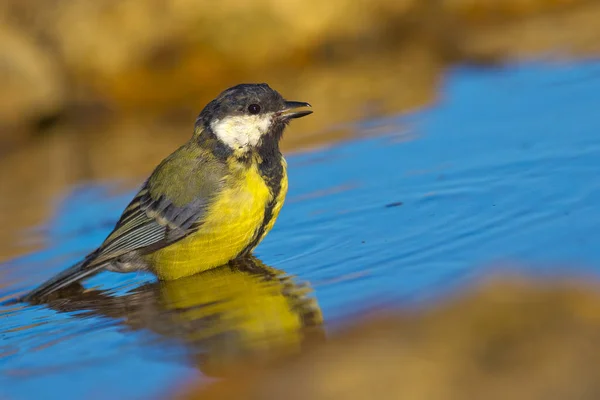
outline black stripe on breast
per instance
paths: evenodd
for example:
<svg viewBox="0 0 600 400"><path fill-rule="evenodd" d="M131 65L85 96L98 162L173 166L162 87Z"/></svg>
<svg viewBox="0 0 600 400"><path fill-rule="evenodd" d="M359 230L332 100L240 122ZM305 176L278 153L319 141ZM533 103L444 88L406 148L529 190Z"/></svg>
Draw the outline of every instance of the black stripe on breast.
<svg viewBox="0 0 600 400"><path fill-rule="evenodd" d="M256 231L252 240L238 256L244 256L250 253L259 243L265 232L267 226L273 218L273 210L277 203L277 200L281 191L281 185L284 175L283 158L277 146L273 147L263 145L258 149L258 153L262 161L258 167L259 172L271 192L272 198L266 205L262 223Z"/></svg>

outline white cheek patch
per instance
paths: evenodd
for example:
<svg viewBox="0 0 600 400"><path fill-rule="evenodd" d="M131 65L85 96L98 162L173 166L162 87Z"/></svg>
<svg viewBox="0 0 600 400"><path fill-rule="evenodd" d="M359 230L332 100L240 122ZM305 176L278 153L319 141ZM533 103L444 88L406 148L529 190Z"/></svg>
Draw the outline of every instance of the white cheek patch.
<svg viewBox="0 0 600 400"><path fill-rule="evenodd" d="M211 123L211 128L217 137L231 148L244 150L257 145L261 137L267 133L272 121L273 113L265 113L267 114L231 116L215 120Z"/></svg>

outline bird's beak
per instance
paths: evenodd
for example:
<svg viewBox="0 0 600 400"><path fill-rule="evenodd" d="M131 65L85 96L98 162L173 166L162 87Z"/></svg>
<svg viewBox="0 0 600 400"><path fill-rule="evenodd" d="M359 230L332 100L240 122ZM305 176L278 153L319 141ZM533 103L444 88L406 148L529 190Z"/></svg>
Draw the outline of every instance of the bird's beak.
<svg viewBox="0 0 600 400"><path fill-rule="evenodd" d="M297 110L300 108L312 107L309 103L304 102L292 101L285 101L284 109L278 114L283 118L287 120L292 119L303 117L312 114L313 110Z"/></svg>

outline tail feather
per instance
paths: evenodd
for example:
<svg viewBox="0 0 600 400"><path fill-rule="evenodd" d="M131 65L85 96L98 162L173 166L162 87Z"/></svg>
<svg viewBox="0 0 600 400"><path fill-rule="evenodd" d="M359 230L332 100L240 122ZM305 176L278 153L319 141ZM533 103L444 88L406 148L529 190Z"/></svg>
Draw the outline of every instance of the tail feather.
<svg viewBox="0 0 600 400"><path fill-rule="evenodd" d="M40 300L54 292L98 272L105 267L105 263L93 263L93 259L88 258L74 265L58 274L52 278L45 282L22 298L22 301L29 302L36 300Z"/></svg>

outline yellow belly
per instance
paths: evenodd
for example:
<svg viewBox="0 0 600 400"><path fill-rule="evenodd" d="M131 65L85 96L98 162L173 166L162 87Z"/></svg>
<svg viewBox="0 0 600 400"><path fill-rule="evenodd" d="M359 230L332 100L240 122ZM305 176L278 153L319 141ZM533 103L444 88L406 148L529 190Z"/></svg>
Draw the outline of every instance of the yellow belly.
<svg viewBox="0 0 600 400"><path fill-rule="evenodd" d="M199 230L186 238L146 256L146 260L159 279L170 280L192 275L224 264L238 256L253 240L256 232L263 223L266 205L272 200L272 196L267 186L261 177L255 165L240 176L233 174L225 184L225 188L214 201L207 211ZM278 201L273 211L273 218L267 226L261 240L272 227L283 203L287 189L287 178L284 173L281 191L278 197Z"/></svg>

